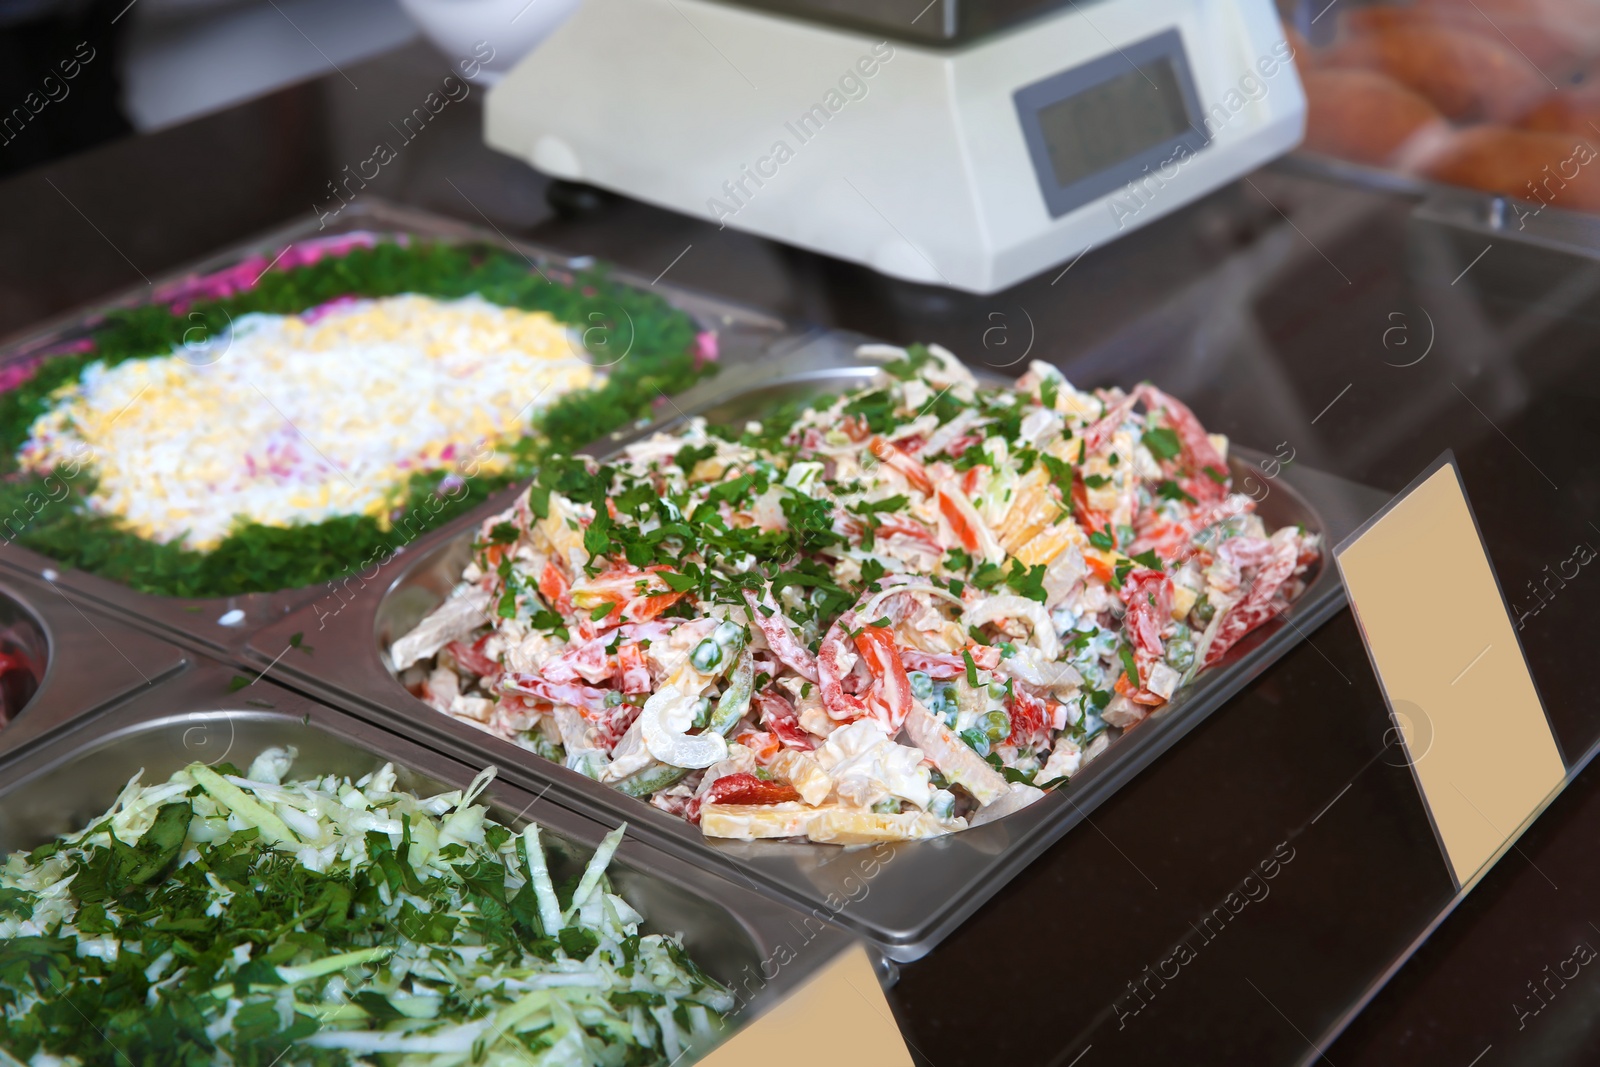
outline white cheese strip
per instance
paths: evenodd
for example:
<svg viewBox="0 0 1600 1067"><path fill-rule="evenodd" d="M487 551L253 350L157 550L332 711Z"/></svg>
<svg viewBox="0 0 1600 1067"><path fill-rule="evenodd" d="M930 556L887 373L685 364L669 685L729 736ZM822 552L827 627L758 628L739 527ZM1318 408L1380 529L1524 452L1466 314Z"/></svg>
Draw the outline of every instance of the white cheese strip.
<svg viewBox="0 0 1600 1067"><path fill-rule="evenodd" d="M701 829L706 837L749 840L805 836L817 842L847 845L930 838L965 828L961 820L944 821L924 812L884 814L836 804L812 808L796 802L770 805L707 804L701 808Z"/></svg>

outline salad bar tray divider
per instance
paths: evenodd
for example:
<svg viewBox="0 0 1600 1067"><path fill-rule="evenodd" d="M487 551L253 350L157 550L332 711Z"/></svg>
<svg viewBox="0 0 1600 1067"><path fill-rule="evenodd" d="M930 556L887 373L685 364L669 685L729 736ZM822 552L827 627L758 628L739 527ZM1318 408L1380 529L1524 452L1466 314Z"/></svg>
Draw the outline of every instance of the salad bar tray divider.
<svg viewBox="0 0 1600 1067"><path fill-rule="evenodd" d="M821 918L849 927L896 961L910 961L925 955L1050 845L1346 603L1336 570L1326 556L1289 608L1238 643L1229 654L1044 799L1003 817L946 836L860 847L778 841L707 840L698 828L452 716L443 715L410 693L388 667L386 647L450 594L471 554L472 534L457 528L456 536L432 538L427 549L407 553L388 586L368 585L332 617L305 608L254 635L242 653L281 682L469 763L494 762L511 782L558 797L561 804L607 822L624 819L654 843L705 870L800 905ZM778 363L741 367L718 384L742 388L682 408L680 421L650 428L667 431L693 416L736 427L783 402L845 391L883 380L883 371L854 356L856 337L836 333L814 338ZM1389 498L1379 491L1297 465L1281 468L1267 455L1234 446L1228 456L1234 480L1259 501L1258 513L1273 528L1301 524L1331 546L1359 526Z"/></svg>
<svg viewBox="0 0 1600 1067"><path fill-rule="evenodd" d="M183 670L193 660L184 651L136 627L129 626L80 597L44 582L16 574L0 576L0 754L14 753L83 718L152 687Z"/></svg>
<svg viewBox="0 0 1600 1067"><path fill-rule="evenodd" d="M157 278L152 285L133 287L115 297L63 315L0 344L0 397L52 356L85 352L94 330L111 314L163 302L182 308L198 284L217 275L244 272L259 280L282 254L296 247L310 250L309 263L341 239L389 238L454 245L487 246L512 252L526 260L530 271L565 282L596 265L592 257L570 256L511 239L498 231L372 199L351 205L336 223L322 227L312 218L284 226ZM333 583L215 597L166 596L140 591L114 579L70 567L16 540L45 510L70 505L41 495L8 514L0 507L0 535L8 542L0 556L0 571L21 572L87 598L127 622L187 647L228 658L235 657L253 632L328 594ZM609 267L607 279L625 288L658 295L687 316L712 340L706 356L718 370L759 361L805 339L769 314ZM662 392L653 410L653 419L673 416L673 398ZM588 344L592 333L610 328L572 322L573 335ZM715 372L690 391L715 387ZM514 489L493 497L484 507L512 498ZM369 561L352 558L350 574L359 572ZM625 353L611 364L591 363L598 372L627 359ZM205 338L205 326L195 325L195 339ZM612 436L623 440L633 428L627 427ZM627 352L635 337L623 331ZM612 344L608 331L597 343Z"/></svg>
<svg viewBox="0 0 1600 1067"><path fill-rule="evenodd" d="M230 671L218 662L197 661L191 668L114 707L78 716L68 727L26 750L0 754L0 853L34 849L59 835L85 826L110 807L136 772L147 787L192 764L247 766L266 749L293 747L292 777L307 780L331 774L355 779L390 763L396 768L396 788L424 795L469 788L487 764L480 760L462 761L268 682L237 691L229 690ZM735 1008L723 1015L734 1027L742 1027L801 986L856 941L847 932L664 851L643 837L630 821L606 873L615 891L643 916L641 932L681 936L686 954L733 994ZM565 807L557 796L519 786L502 774L494 778L480 798L497 821L514 830L537 823L555 883L575 878L606 837L626 820L590 817ZM873 961L881 976L893 972L881 960Z"/></svg>

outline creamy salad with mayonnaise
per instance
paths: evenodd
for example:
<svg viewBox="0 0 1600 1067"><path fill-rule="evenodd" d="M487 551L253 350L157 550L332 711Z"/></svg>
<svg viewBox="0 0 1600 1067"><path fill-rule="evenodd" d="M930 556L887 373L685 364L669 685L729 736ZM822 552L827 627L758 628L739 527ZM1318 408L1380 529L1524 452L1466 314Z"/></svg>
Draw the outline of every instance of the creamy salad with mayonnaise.
<svg viewBox="0 0 1600 1067"><path fill-rule="evenodd" d="M612 460L552 459L513 508L483 523L472 562L452 596L390 648L391 666L431 706L696 824L708 838L796 838L845 844L934 837L986 822L1033 804L1163 704L1296 597L1322 556L1317 536L1299 528L1267 529L1249 496L1231 491L1226 439L1207 433L1185 405L1151 385L1082 391L1038 361L1012 388L985 388L944 348L865 346L862 357L888 361L880 384L731 430L696 420L633 445Z"/></svg>

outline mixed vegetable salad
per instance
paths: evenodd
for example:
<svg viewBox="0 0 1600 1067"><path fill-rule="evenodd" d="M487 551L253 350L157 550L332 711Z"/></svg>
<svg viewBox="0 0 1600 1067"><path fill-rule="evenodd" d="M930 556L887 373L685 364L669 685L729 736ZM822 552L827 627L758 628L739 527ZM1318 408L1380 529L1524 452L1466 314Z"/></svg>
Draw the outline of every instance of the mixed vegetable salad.
<svg viewBox="0 0 1600 1067"><path fill-rule="evenodd" d="M546 451L565 452L642 417L710 369L717 338L656 295L616 283L600 268L574 274L537 269L507 249L359 233L292 244L270 263L264 255L158 292L151 304L112 312L87 336L32 359L0 368L0 535L70 565L158 595L217 596L300 587L339 577L524 477Z"/></svg>
<svg viewBox="0 0 1600 1067"><path fill-rule="evenodd" d="M289 779L293 747L263 751L243 775L226 765L193 764L158 785L130 781L113 807L89 826L27 853L12 853L0 868L0 1064L283 1065L385 1064L415 1067L467 1064L625 1067L673 1062L689 1047L703 1049L717 1034L735 998L698 968L675 937L639 933L640 915L610 888L605 872L624 830L608 835L576 881L554 882L536 824L517 832L492 820L477 799L494 772L486 771L466 789L424 798L399 789L391 765L359 778Z"/></svg>
<svg viewBox="0 0 1600 1067"><path fill-rule="evenodd" d="M1297 596L1321 555L1317 536L1301 528L1266 529L1249 496L1230 492L1226 439L1207 434L1187 407L1153 386L1081 392L1052 367L1037 361L1013 388L984 388L943 348L865 346L862 356L887 360L885 383L732 429L697 421L633 445L610 462L551 458L513 509L484 522L472 562L452 596L390 649L392 668L431 706L692 821L708 836L856 843L943 835L1019 810L1074 773Z"/></svg>

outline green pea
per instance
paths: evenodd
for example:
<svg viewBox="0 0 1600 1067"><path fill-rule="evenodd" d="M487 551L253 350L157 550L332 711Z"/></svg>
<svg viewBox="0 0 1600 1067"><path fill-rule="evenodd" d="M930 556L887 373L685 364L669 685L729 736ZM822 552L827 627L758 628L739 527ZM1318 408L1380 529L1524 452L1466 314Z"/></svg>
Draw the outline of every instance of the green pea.
<svg viewBox="0 0 1600 1067"><path fill-rule="evenodd" d="M990 751L990 743L984 733L976 729L969 729L961 732L960 736L962 740L980 756L987 756Z"/></svg>
<svg viewBox="0 0 1600 1067"><path fill-rule="evenodd" d="M925 704L932 698L934 691L933 681L927 673L920 671L909 671L908 676L912 693L915 698Z"/></svg>
<svg viewBox="0 0 1600 1067"><path fill-rule="evenodd" d="M1011 729L1011 722L1008 714L1003 711L993 711L985 714L978 722L989 742L998 742L1009 736Z"/></svg>

